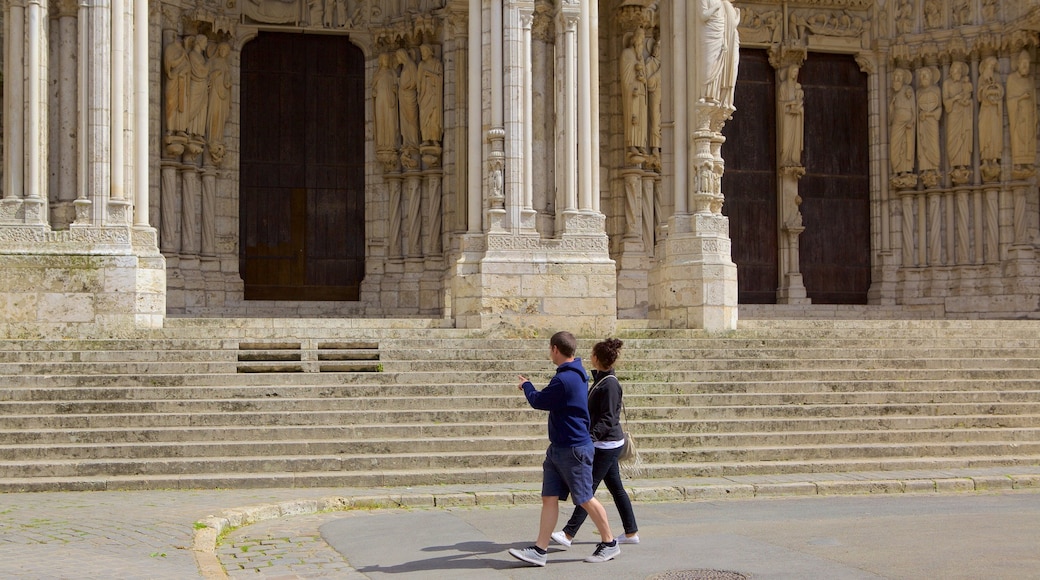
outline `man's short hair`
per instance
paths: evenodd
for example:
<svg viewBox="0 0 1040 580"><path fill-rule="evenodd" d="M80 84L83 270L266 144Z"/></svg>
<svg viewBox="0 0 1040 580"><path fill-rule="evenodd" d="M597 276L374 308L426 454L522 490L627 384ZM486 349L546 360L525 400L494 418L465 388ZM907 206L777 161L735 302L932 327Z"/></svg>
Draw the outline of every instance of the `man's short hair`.
<svg viewBox="0 0 1040 580"><path fill-rule="evenodd" d="M568 358L573 357L577 347L577 342L575 338L570 332L565 331L561 331L554 334L550 340L550 345L555 346L562 355Z"/></svg>

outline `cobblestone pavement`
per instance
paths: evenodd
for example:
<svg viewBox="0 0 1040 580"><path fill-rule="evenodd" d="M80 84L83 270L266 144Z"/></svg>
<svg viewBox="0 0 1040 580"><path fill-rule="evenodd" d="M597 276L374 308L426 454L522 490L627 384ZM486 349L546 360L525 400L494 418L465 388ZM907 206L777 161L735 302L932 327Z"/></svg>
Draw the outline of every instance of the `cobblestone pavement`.
<svg viewBox="0 0 1040 580"><path fill-rule="evenodd" d="M348 564L342 555L330 546L322 537L320 529L323 524L343 517L343 513L325 513L281 518L261 522L230 532L215 550L230 579L344 578L365 578Z"/></svg>

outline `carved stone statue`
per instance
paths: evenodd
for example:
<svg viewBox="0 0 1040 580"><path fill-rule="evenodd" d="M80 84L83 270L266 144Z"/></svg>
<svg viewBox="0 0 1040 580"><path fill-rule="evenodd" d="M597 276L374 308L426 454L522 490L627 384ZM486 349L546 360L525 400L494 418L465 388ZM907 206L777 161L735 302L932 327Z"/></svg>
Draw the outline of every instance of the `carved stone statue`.
<svg viewBox="0 0 1040 580"><path fill-rule="evenodd" d="M733 91L735 87L739 56L739 41L737 33L739 22L739 13L729 0L698 0L700 16L704 24L704 38L702 44L703 53L702 68L705 73L703 91L703 97L705 101L731 107L733 103Z"/></svg>
<svg viewBox="0 0 1040 580"><path fill-rule="evenodd" d="M892 72L892 94L889 104L890 134L890 164L892 173L896 175L912 173L914 168L916 121L916 99L914 90L911 85L912 75L907 69L897 68Z"/></svg>
<svg viewBox="0 0 1040 580"><path fill-rule="evenodd" d="M184 45L179 37L174 36L164 49L163 63L165 76L165 109L166 130L168 134L177 133L186 133L188 126L187 118L188 106L188 90L190 65L187 52Z"/></svg>
<svg viewBox="0 0 1040 580"><path fill-rule="evenodd" d="M208 129L207 133L212 154L214 150L223 145L225 125L229 115L230 107L232 82L228 58L231 49L229 44L225 42L218 45L215 53L209 62L209 76Z"/></svg>
<svg viewBox="0 0 1040 580"><path fill-rule="evenodd" d="M958 168L969 167L972 163L974 132L972 113L972 107L974 91L969 75L967 63L956 61L950 65L950 76L943 84L943 98L946 117L946 137L947 156L951 167ZM961 182L955 177L954 182Z"/></svg>
<svg viewBox="0 0 1040 580"><path fill-rule="evenodd" d="M939 125L942 111L942 98L940 88L932 82L936 72L930 67L923 67L918 72L919 88L917 94L918 117L917 130L918 168L922 173L930 171L937 171L941 165Z"/></svg>
<svg viewBox="0 0 1040 580"><path fill-rule="evenodd" d="M942 23L941 6L939 0L924 0L923 8L925 24L928 29L935 29L940 27Z"/></svg>
<svg viewBox="0 0 1040 580"><path fill-rule="evenodd" d="M662 142L662 133L661 122L662 108L661 75L660 41L654 41L649 54L645 61L645 71L648 102L649 144L653 155L659 155Z"/></svg>
<svg viewBox="0 0 1040 580"><path fill-rule="evenodd" d="M1002 156L1003 142L1002 130L1004 90L1000 82L997 70L998 62L995 56L985 57L981 64L978 83L979 117L979 134L980 152L982 160L998 164Z"/></svg>
<svg viewBox="0 0 1040 580"><path fill-rule="evenodd" d="M955 25L960 26L968 25L972 23L972 4L971 0L956 0L953 7L953 17Z"/></svg>
<svg viewBox="0 0 1040 580"><path fill-rule="evenodd" d="M914 23L913 12L913 6L910 0L899 0L895 16L895 25L898 34L906 34L912 32Z"/></svg>
<svg viewBox="0 0 1040 580"><path fill-rule="evenodd" d="M397 50L395 54L398 63L401 67L399 78L398 89L400 128L402 139L402 149L418 149L419 143L419 128L418 117L419 113L418 100L418 80L417 67L407 50L402 48Z"/></svg>
<svg viewBox="0 0 1040 580"><path fill-rule="evenodd" d="M206 124L207 120L206 109L208 102L209 67L204 52L209 41L206 36L200 34L189 38L186 45L190 67L188 98L188 134L202 136L206 135Z"/></svg>
<svg viewBox="0 0 1040 580"><path fill-rule="evenodd" d="M346 25L346 0L323 0L323 27L330 28L335 26L342 27Z"/></svg>
<svg viewBox="0 0 1040 580"><path fill-rule="evenodd" d="M397 77L392 61L393 57L390 53L382 53L379 57L379 67L373 76L372 94L374 101L374 118L375 142L377 154L382 158L384 154L396 155L399 127Z"/></svg>
<svg viewBox="0 0 1040 580"><path fill-rule="evenodd" d="M423 145L435 145L441 142L443 134L443 66L440 60L435 57L432 47L424 44L420 48L422 59L418 66L418 93L420 120L420 129Z"/></svg>
<svg viewBox="0 0 1040 580"><path fill-rule="evenodd" d="M1037 103L1034 83L1030 69L1030 57L1028 51L1021 51L1015 61L1016 69L1008 76L1006 96L1009 126L1011 133L1011 149L1012 163L1016 168L1031 167L1036 163L1037 145Z"/></svg>
<svg viewBox="0 0 1040 580"><path fill-rule="evenodd" d="M781 167L801 166L804 136L804 92L797 80L799 70L798 66L794 65L780 69L781 81L779 89L779 99L783 112L781 148Z"/></svg>
<svg viewBox="0 0 1040 580"><path fill-rule="evenodd" d="M622 108L624 123L625 144L630 155L645 155L647 142L647 120L648 106L643 50L645 39L645 34L642 28L637 28L632 34L621 55L621 70Z"/></svg>
<svg viewBox="0 0 1040 580"><path fill-rule="evenodd" d="M983 0L982 12L984 20L988 22L996 20L999 15L999 6L1000 0Z"/></svg>

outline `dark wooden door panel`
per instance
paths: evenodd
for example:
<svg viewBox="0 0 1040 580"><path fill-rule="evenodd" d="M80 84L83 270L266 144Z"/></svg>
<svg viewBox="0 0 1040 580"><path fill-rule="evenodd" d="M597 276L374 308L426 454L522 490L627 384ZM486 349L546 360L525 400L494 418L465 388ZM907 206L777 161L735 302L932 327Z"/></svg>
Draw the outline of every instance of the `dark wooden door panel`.
<svg viewBox="0 0 1040 580"><path fill-rule="evenodd" d="M807 294L814 304L866 304L870 282L869 156L867 75L862 72L852 56L810 53L800 75L805 97L805 139L804 158L806 174L799 183L803 221L806 228L800 238L800 263Z"/></svg>
<svg viewBox="0 0 1040 580"><path fill-rule="evenodd" d="M357 300L364 269L364 61L361 51L345 37L263 33L244 47L242 57L242 149L240 193L241 263L246 299L297 300Z"/></svg>
<svg viewBox="0 0 1040 580"><path fill-rule="evenodd" d="M738 77L734 98L736 112L723 129L726 140L721 151L726 164L722 187L725 198L723 213L729 217L733 259L738 268L738 302L743 303L775 303L778 284L777 191L775 149L776 138L775 87L775 72L769 63L767 51L754 49L741 49Z"/></svg>

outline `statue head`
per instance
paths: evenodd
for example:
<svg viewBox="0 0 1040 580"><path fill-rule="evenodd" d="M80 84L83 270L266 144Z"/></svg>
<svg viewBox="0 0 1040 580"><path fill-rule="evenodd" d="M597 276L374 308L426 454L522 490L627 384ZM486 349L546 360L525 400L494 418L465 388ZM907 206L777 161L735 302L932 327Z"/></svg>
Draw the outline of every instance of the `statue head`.
<svg viewBox="0 0 1040 580"><path fill-rule="evenodd" d="M423 59L428 59L433 57L433 53L432 47L426 44L422 44L420 48L420 52Z"/></svg>
<svg viewBox="0 0 1040 580"><path fill-rule="evenodd" d="M1025 76L1029 74L1030 60L1031 60L1028 51L1024 50L1019 53L1017 58L1016 63L1017 70L1020 75Z"/></svg>

